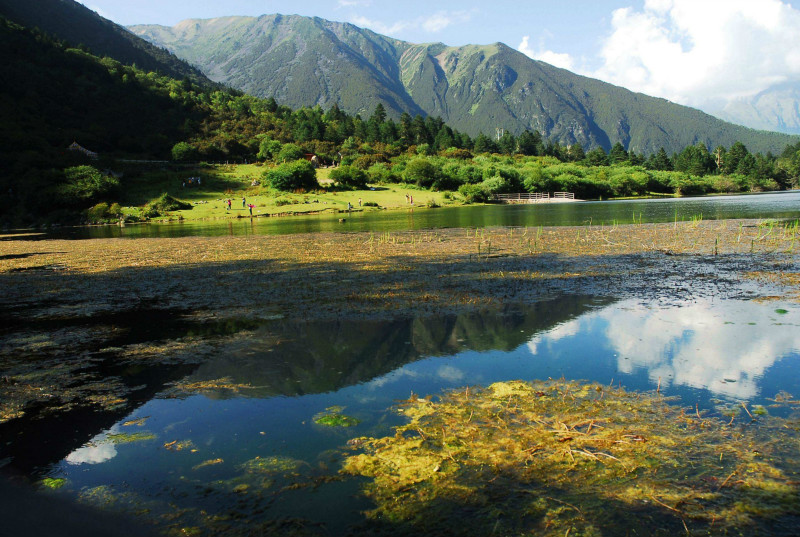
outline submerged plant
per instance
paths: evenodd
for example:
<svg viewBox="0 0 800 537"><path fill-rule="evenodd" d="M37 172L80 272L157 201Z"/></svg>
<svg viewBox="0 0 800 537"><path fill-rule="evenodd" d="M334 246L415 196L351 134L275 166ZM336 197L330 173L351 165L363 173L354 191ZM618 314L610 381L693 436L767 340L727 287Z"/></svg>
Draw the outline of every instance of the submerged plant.
<svg viewBox="0 0 800 537"><path fill-rule="evenodd" d="M390 522L397 531L475 535L651 535L757 533L776 524L791 524L800 511L796 474L800 468L800 444L783 427L797 427L797 422L765 417L754 425L729 425L727 421L704 417L696 409L686 412L655 393L635 393L612 387L563 381L525 383L518 381L493 384L484 390L471 388L445 393L439 401L415 398L403 403L398 409L410 419L407 424L397 428L395 436L351 442L364 451L345 460L343 472L373 478L364 491L376 506L368 515L377 526Z"/></svg>

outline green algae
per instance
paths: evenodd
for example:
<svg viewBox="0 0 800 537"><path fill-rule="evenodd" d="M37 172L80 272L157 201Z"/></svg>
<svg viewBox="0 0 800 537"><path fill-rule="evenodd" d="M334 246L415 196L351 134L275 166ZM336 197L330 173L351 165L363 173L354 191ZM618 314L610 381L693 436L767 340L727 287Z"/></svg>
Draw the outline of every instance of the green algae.
<svg viewBox="0 0 800 537"><path fill-rule="evenodd" d="M156 435L150 432L142 431L143 432L125 433L116 433L107 435L107 439L110 443L117 444L125 444L144 441L147 441L156 439Z"/></svg>
<svg viewBox="0 0 800 537"><path fill-rule="evenodd" d="M447 392L438 400L411 398L398 408L410 420L389 437L360 439L352 443L360 452L345 459L343 473L371 478L363 491L376 505L367 515L372 524L386 531L386 520L393 525L387 534L408 532L474 535L502 534L571 535L648 535L762 533L773 525L790 523L800 512L797 476L800 472L800 443L792 432L800 420L765 417L737 422L705 416L696 409L684 410L657 394L628 392L620 388L553 380L544 382L502 382L483 389L470 388Z"/></svg>
<svg viewBox="0 0 800 537"><path fill-rule="evenodd" d="M361 422L356 418L343 414L344 407L338 406L328 407L325 411L314 416L313 420L316 424L329 427L352 427L357 425Z"/></svg>
<svg viewBox="0 0 800 537"><path fill-rule="evenodd" d="M48 477L41 480L40 485L48 489L52 490L56 490L62 487L66 484L67 480L64 478L52 478Z"/></svg>
<svg viewBox="0 0 800 537"><path fill-rule="evenodd" d="M306 463L302 461L288 457L278 456L270 456L266 457L255 457L238 466L238 468L246 473L255 474L277 474L293 472Z"/></svg>

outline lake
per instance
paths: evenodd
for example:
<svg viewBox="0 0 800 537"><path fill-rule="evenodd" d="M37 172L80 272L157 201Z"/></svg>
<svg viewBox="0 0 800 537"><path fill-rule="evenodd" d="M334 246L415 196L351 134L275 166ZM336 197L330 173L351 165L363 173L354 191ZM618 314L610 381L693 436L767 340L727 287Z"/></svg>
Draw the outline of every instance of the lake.
<svg viewBox="0 0 800 537"><path fill-rule="evenodd" d="M0 458L11 473L65 480L56 494L143 516L163 530L232 535L260 525L278 532L284 522L301 520L307 534L340 535L359 524L371 503L359 493L364 480L336 475L350 438L387 435L404 420L392 407L413 394L439 394L442 390L515 379L575 379L680 397L679 405L718 415L746 417L740 405L766 405L780 392L800 394L800 309L796 303L704 299L667 305L635 299L615 300L573 296L490 311L428 318L292 323L278 319L257 324L194 325L177 315L163 314L116 319L112 324L123 334L102 350L76 347L75 353L91 352L98 357L83 374L86 381L113 377L136 389L116 410L94 413L73 409L52 414L34 412L4 425ZM181 340L185 335L233 335L194 362L152 367L124 359L126 348ZM314 421L327 413L340 413L356 420L351 427L326 427Z"/></svg>
<svg viewBox="0 0 800 537"><path fill-rule="evenodd" d="M371 231L376 232L444 228L477 228L495 226L535 227L539 226L608 225L641 222L663 222L682 221L698 218L708 220L750 218L800 218L800 191L743 195L541 204L470 206L429 209L377 211L270 218L247 218L219 221L189 221L177 223L118 226L103 226L64 228L49 231L39 238L85 239L89 238L215 236L233 235ZM346 222L338 222L344 216Z"/></svg>

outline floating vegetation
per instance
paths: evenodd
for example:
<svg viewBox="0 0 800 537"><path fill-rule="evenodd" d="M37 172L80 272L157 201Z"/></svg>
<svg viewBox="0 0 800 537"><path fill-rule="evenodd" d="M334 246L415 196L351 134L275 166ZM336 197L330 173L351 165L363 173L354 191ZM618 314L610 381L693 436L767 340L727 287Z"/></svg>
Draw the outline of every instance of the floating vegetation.
<svg viewBox="0 0 800 537"><path fill-rule="evenodd" d="M196 470L206 467L211 466L221 464L225 461L221 458L214 458L216 459L211 459L201 462L200 464L196 465L191 469Z"/></svg>
<svg viewBox="0 0 800 537"><path fill-rule="evenodd" d="M197 451L192 440L183 440L181 441L175 440L173 441L164 443L163 447L168 450L173 451L181 451L186 449L190 449L192 453Z"/></svg>
<svg viewBox="0 0 800 537"><path fill-rule="evenodd" d="M150 432L143 431L145 432L123 433L117 433L109 434L107 437L108 442L115 444L124 444L152 440L156 439L156 435Z"/></svg>
<svg viewBox="0 0 800 537"><path fill-rule="evenodd" d="M251 384L237 383L228 377L216 379L192 382L185 380L174 383L172 393L184 394L205 393L220 391L226 391L238 393L242 390L254 389Z"/></svg>
<svg viewBox="0 0 800 537"><path fill-rule="evenodd" d="M792 528L800 511L797 476L800 471L800 445L785 427L797 430L799 421L767 418L735 422L704 416L696 409L684 411L656 393L636 393L602 385L552 381L527 383L519 381L496 383L484 389L469 388L445 393L439 400L412 398L398 408L410 421L397 429L394 437L364 439L356 443L363 452L346 458L343 472L373 478L364 491L376 506L368 514L374 525L385 531L477 535L499 534L575 535L724 535L743 532L754 534L783 525Z"/></svg>
<svg viewBox="0 0 800 537"><path fill-rule="evenodd" d="M242 471L253 474L277 474L293 472L297 470L304 462L289 457L277 456L270 456L266 457L257 457L247 461L238 467Z"/></svg>
<svg viewBox="0 0 800 537"><path fill-rule="evenodd" d="M344 407L338 406L333 406L318 414L313 417L314 423L329 427L350 427L358 425L361 421L356 418L343 414Z"/></svg>
<svg viewBox="0 0 800 537"><path fill-rule="evenodd" d="M122 426L128 427L129 426L143 426L149 418L149 416L147 417L129 420L122 423Z"/></svg>
<svg viewBox="0 0 800 537"><path fill-rule="evenodd" d="M40 485L48 489L54 490L58 489L62 487L66 484L67 480L64 478L52 478L48 477L41 480Z"/></svg>

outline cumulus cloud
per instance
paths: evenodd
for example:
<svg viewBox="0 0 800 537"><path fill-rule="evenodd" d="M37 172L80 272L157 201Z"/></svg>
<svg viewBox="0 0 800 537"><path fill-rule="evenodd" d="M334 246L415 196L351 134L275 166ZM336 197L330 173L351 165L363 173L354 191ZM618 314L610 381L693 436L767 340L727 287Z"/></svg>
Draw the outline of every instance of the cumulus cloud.
<svg viewBox="0 0 800 537"><path fill-rule="evenodd" d="M800 11L779 0L646 0L640 11L631 7L614 10L611 21L612 28L600 51L601 67L589 75L633 90L666 98L679 103L695 106L754 95L773 84L800 78L800 35L796 30L800 25Z"/></svg>
<svg viewBox="0 0 800 537"><path fill-rule="evenodd" d="M560 53L545 49L543 40L535 51L530 43L530 36L525 35L518 47L519 51L533 59L542 61L549 64L565 69L575 71L575 62L570 54Z"/></svg>

